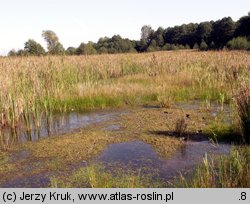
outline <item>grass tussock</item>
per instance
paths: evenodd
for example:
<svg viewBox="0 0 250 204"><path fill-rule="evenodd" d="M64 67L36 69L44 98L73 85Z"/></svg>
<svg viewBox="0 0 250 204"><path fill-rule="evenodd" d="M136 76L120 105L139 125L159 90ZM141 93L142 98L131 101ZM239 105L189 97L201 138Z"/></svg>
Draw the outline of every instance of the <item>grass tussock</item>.
<svg viewBox="0 0 250 204"><path fill-rule="evenodd" d="M194 174L191 178L187 179L182 176L181 175L180 182L177 186L181 187L204 188L250 188L250 147L237 147L232 150L229 156L223 156L219 158L210 157L206 156L203 160L203 163L197 169Z"/></svg>
<svg viewBox="0 0 250 204"><path fill-rule="evenodd" d="M106 169L101 165L92 165L85 168L76 171L70 176L64 180L60 178L52 177L50 186L53 188L71 188L75 187L82 188L143 188L162 187L164 183L158 182L160 181L153 180L153 175L141 175L139 170L138 172L121 170L114 172L115 171L110 172L110 171Z"/></svg>

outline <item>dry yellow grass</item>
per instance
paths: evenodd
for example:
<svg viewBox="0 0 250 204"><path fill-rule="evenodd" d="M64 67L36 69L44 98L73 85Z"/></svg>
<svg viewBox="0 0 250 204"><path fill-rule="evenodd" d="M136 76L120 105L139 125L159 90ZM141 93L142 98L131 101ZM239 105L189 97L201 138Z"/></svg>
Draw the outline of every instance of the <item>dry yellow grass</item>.
<svg viewBox="0 0 250 204"><path fill-rule="evenodd" d="M59 110L68 110L76 106L88 108L89 104L83 104L87 102L83 100L76 105L71 100L78 99L86 99L90 100L98 97L107 100L116 99L128 103L139 103L144 101L137 98L139 98L163 101L167 100L204 99L219 100L219 93L224 94L230 98L231 87L234 82L233 77L237 77L239 81L249 79L249 71L250 61L248 52L192 52L182 51L178 52L163 52L143 54L134 54L112 55L56 57L0 58L0 102L1 112L6 113L10 109L15 112L15 117L18 118L24 111L27 106L31 110L33 105L38 101L44 102L45 98L53 101L53 108ZM91 104L97 106L102 104Z"/></svg>

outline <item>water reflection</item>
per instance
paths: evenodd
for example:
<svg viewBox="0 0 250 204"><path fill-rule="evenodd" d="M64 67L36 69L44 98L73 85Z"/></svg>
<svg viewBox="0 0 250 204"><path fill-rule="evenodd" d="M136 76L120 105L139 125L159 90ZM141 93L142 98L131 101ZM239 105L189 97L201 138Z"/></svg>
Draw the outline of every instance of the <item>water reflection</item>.
<svg viewBox="0 0 250 204"><path fill-rule="evenodd" d="M168 159L159 158L155 150L148 144L141 141L131 141L133 142L128 142L116 144L111 144L98 158L96 162L100 162L104 164L107 168L113 169L118 167L124 169L132 169L136 171L141 171L142 173L153 174L156 172L158 172L161 179L170 180L175 176L179 175L180 172L184 173L192 169L201 162L205 155L217 155L228 154L230 150L230 145L225 144L221 144L216 146L212 145L209 141L197 142L188 142L183 146L179 149Z"/></svg>
<svg viewBox="0 0 250 204"><path fill-rule="evenodd" d="M12 129L4 127L0 128L0 144L5 145L10 145L18 143L23 143L27 141L35 141L52 135L54 136L72 132L73 131L87 126L91 124L99 123L104 121L109 120L121 113L117 112L107 112L103 111L98 113L78 113L74 112L66 114L57 114L50 118L50 124L46 118L42 118L40 128L36 128L34 123L31 124L31 130L27 131L25 127L21 125L18 128Z"/></svg>

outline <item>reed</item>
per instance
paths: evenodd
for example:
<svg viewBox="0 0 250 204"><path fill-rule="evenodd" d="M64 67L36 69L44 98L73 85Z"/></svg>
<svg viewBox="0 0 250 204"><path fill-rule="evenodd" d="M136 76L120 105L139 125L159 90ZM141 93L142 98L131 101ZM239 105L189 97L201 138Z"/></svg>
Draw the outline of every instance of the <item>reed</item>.
<svg viewBox="0 0 250 204"><path fill-rule="evenodd" d="M249 84L243 84L245 85L241 85L236 97L236 101L238 109L238 114L240 122L240 126L242 131L242 139L243 143L250 144L250 89Z"/></svg>
<svg viewBox="0 0 250 204"><path fill-rule="evenodd" d="M100 55L92 56L66 56L24 57L6 57L0 58L0 119L1 127L6 126L12 129L23 126L29 131L34 123L35 129L39 129L41 125L41 121L44 116L49 130L52 114L55 112L68 112L73 110L80 111L99 108L141 105L148 104L153 102L165 107L178 101L183 101L198 100L205 101L208 106L212 102L217 102L221 104L223 109L225 103L230 102L233 95L231 89L237 87L238 81L247 81L250 77L249 70L250 64L249 53L236 51L230 52L223 51L217 52L195 52L182 51L178 52L163 52L139 54Z"/></svg>
<svg viewBox="0 0 250 204"><path fill-rule="evenodd" d="M186 119L182 117L182 118L177 119L175 127L175 132L179 138L180 137L185 133L185 132L187 128L187 124L185 120Z"/></svg>

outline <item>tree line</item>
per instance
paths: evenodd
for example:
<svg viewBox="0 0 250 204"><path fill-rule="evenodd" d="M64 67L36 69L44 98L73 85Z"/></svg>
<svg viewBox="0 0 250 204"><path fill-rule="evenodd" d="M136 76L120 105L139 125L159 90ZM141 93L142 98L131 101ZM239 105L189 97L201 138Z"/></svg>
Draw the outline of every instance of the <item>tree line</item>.
<svg viewBox="0 0 250 204"><path fill-rule="evenodd" d="M205 22L184 24L179 26L169 27L165 29L161 27L154 31L150 25L144 25L141 29L141 39L137 41L123 38L119 35L115 35L111 38L107 37L102 37L95 43L90 41L87 43L82 43L77 47L70 47L65 50L63 46L59 41L59 39L55 32L48 30L42 32L42 35L47 44L47 51L38 43L31 39L25 42L24 48L17 51L13 50L9 51L9 56L27 56L34 55L32 56L51 55L80 55L103 54L107 53L112 54L118 53L141 52L147 52L165 50L192 49L207 50L234 49L250 50L250 12L248 15L241 17L237 22L233 21L231 17L226 17L216 21L209 21Z"/></svg>

